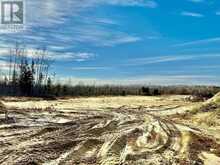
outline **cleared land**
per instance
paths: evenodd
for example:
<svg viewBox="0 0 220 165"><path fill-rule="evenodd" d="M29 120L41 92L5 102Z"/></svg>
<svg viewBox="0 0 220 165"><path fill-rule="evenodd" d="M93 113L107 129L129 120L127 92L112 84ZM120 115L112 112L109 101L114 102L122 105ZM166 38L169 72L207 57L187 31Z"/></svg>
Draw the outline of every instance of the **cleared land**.
<svg viewBox="0 0 220 165"><path fill-rule="evenodd" d="M163 165L178 164L182 165L201 164L207 164L216 165L220 164L220 112L218 109L220 105L219 95L204 103L191 102L186 99L189 96L171 96L149 97L140 97L128 96L126 97L109 97L61 99L54 101L47 101L39 99L30 99L6 98L2 99L4 105L0 106L0 164L5 165L25 165L29 164L56 165L85 165L89 164L94 165L116 165L120 164L127 165L146 165L150 164ZM5 119L5 112L6 108L9 116Z"/></svg>

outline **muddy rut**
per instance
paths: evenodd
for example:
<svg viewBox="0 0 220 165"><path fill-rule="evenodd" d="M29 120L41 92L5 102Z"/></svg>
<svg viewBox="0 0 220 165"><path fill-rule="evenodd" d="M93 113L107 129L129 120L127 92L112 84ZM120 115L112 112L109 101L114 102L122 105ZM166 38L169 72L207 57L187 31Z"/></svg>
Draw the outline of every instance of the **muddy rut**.
<svg viewBox="0 0 220 165"><path fill-rule="evenodd" d="M4 114L1 115L0 132L0 164L5 165L57 165L97 165L139 165L156 164L160 165L181 164L203 164L202 160L200 160L199 155L202 151L215 151L220 147L215 141L206 136L196 129L190 128L181 124L177 124L169 120L150 113L142 108L130 109L125 106L115 109L110 109L105 111L87 110L76 111L72 110L64 111L48 111L50 112L41 111L36 113L30 110L10 110L10 116L14 116L14 123L6 123L3 118Z"/></svg>

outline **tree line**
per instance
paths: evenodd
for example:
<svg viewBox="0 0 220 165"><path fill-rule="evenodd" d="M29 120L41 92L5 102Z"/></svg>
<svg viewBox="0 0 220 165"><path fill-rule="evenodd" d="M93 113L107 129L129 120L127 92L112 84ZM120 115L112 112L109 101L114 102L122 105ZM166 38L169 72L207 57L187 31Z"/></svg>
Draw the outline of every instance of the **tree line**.
<svg viewBox="0 0 220 165"><path fill-rule="evenodd" d="M14 48L10 49L8 64L8 73L0 77L4 78L0 81L0 96L21 96L44 97L51 98L67 96L115 96L138 95L152 96L161 95L168 95L172 94L187 95L195 95L201 97L209 98L216 94L216 93L220 91L220 88L215 86L150 86L132 85L128 86L118 85L104 85L100 86L90 85L85 85L79 84L74 86L70 84L60 84L55 81L55 72L52 77L50 73L50 68L53 62L54 62L48 54L46 48L38 49L32 52L26 50L24 45L23 47L17 43Z"/></svg>

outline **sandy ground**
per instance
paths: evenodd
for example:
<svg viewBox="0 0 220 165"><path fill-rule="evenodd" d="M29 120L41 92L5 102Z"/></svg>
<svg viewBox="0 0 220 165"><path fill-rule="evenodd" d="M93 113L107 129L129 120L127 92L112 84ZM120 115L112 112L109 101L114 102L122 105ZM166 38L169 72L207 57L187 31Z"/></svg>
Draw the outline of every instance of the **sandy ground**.
<svg viewBox="0 0 220 165"><path fill-rule="evenodd" d="M7 120L5 118L5 109L0 110L0 164L5 165L33 165L37 164L44 165L111 165L188 165L196 165L205 164L218 165L220 156L220 146L218 136L213 136L213 131L216 127L201 126L194 118L199 116L187 115L193 107L202 104L186 101L186 96L168 96L152 97L128 96L126 97L111 97L81 98L61 99L53 101L8 98L4 98L3 103L7 108L9 116Z"/></svg>

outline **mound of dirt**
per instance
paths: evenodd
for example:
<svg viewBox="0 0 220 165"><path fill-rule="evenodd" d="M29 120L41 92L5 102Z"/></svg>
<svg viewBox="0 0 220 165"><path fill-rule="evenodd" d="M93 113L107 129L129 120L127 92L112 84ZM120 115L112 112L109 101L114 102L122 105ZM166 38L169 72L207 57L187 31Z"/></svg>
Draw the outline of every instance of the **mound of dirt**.
<svg viewBox="0 0 220 165"><path fill-rule="evenodd" d="M0 110L5 110L6 108L6 107L0 100Z"/></svg>
<svg viewBox="0 0 220 165"><path fill-rule="evenodd" d="M203 131L203 135L206 135L215 139L216 143L220 144L220 133L219 135L220 129L220 93L217 94L217 95L203 103L198 104L200 105L193 106L195 107L187 112L188 113L182 114L178 114L169 116L170 120L174 121L178 123L184 123L190 127ZM204 152L202 155L208 155L212 158L214 159L217 154L219 160L220 158L220 150L214 154ZM204 162L210 162L205 158L203 157ZM205 163L205 165L214 164L216 163ZM200 146L205 145L205 142L202 142ZM215 164L220 164L220 162L217 161L215 162L219 162Z"/></svg>
<svg viewBox="0 0 220 165"><path fill-rule="evenodd" d="M214 112L220 109L220 93L217 94L212 98L208 100L202 104L193 108L194 109L190 112L194 114L205 112Z"/></svg>
<svg viewBox="0 0 220 165"><path fill-rule="evenodd" d="M217 104L220 104L220 92L218 93L213 97L206 102L213 102Z"/></svg>

